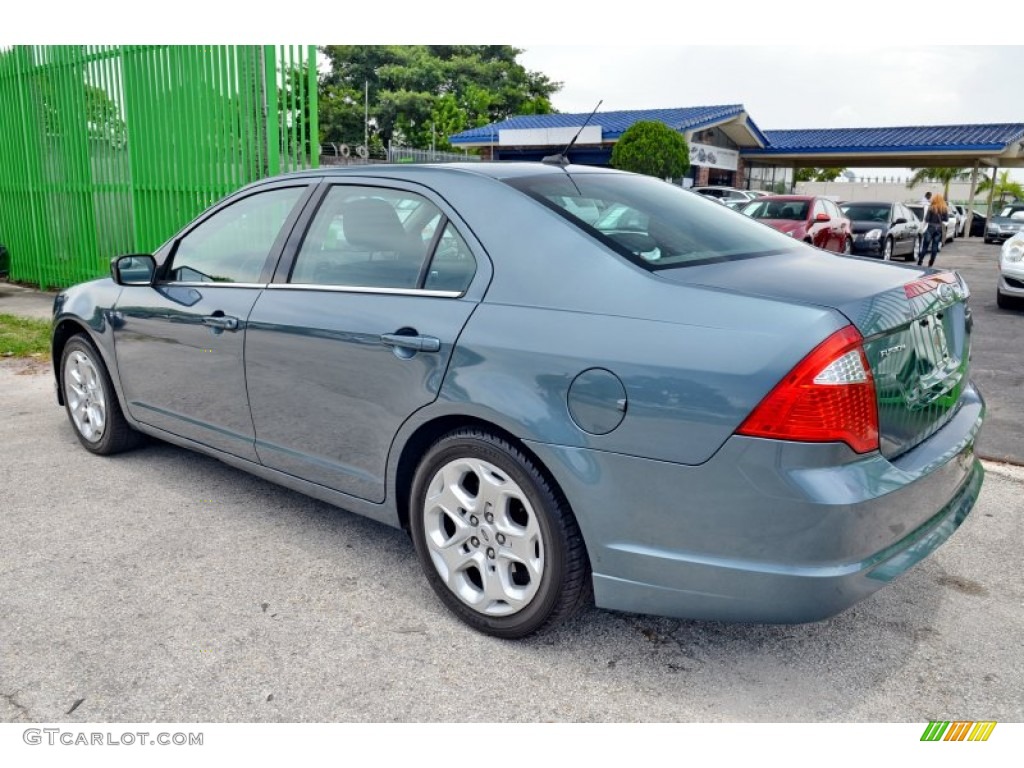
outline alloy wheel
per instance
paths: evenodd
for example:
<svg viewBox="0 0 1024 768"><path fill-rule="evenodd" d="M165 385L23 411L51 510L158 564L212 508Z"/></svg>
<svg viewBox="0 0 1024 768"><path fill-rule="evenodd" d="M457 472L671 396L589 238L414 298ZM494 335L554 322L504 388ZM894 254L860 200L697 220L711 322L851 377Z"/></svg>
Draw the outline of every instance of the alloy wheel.
<svg viewBox="0 0 1024 768"><path fill-rule="evenodd" d="M478 458L460 458L449 462L438 470L428 484L423 519L425 540L433 566L448 589L470 608L487 616L508 616L526 607L537 593L545 567L545 545L536 513L526 493L508 474L493 464Z"/></svg>
<svg viewBox="0 0 1024 768"><path fill-rule="evenodd" d="M64 367L64 385L69 414L76 429L83 438L91 443L97 443L102 439L107 421L107 403L105 390L97 367L91 358L81 350L75 350L69 356Z"/></svg>

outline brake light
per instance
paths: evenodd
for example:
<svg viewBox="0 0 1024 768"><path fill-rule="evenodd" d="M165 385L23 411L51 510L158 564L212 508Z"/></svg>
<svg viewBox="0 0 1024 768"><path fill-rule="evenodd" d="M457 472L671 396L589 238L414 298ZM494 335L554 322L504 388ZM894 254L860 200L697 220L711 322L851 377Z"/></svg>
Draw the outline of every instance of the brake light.
<svg viewBox="0 0 1024 768"><path fill-rule="evenodd" d="M877 407L873 377L862 346L863 336L851 325L837 331L816 347L785 376L744 421L736 433L748 436L808 442L845 442L857 453L865 453L879 448Z"/></svg>

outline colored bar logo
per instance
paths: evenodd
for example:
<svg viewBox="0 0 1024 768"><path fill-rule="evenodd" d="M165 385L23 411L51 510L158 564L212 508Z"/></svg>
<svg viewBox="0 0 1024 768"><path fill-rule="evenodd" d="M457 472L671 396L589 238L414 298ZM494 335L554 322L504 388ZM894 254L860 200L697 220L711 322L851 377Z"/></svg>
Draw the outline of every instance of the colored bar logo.
<svg viewBox="0 0 1024 768"><path fill-rule="evenodd" d="M930 721L921 737L920 741L987 741L998 721Z"/></svg>

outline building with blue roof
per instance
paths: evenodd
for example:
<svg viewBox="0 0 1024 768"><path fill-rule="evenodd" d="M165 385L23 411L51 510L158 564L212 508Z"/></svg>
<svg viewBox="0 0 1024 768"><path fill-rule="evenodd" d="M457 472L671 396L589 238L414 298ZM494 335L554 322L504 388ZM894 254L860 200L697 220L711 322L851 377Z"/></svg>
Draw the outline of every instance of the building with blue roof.
<svg viewBox="0 0 1024 768"><path fill-rule="evenodd" d="M614 142L635 122L655 119L684 134L691 149L690 183L700 186L709 184L758 189L790 189L794 168L802 167L958 167L991 168L1024 166L1024 123L983 124L832 129L760 130L741 104L664 109L636 110L569 114L523 115L449 136L450 143L464 148L477 147L485 157L497 160L537 160L564 149L577 133L581 133L569 155L569 162L608 166Z"/></svg>

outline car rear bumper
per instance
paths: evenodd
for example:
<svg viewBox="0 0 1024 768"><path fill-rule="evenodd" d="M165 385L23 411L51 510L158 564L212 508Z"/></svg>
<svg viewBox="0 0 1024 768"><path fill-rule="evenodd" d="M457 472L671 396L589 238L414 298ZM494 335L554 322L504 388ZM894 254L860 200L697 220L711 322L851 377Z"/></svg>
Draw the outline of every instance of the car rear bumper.
<svg viewBox="0 0 1024 768"><path fill-rule="evenodd" d="M961 525L977 499L984 472L972 449L984 415L984 402L973 387L967 388L959 414L922 444L891 461L876 453L861 457L841 444L812 445L733 436L712 459L700 466L687 466L595 451L531 443L531 447L553 472L576 512L590 554L597 605L604 608L677 617L734 621L796 623L826 619L870 595L933 551Z"/></svg>

